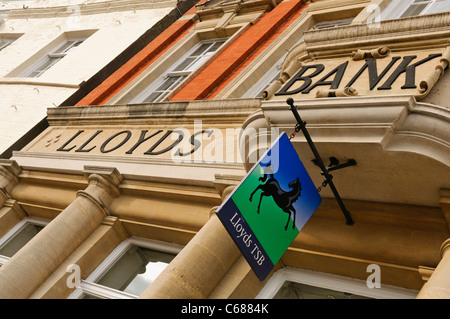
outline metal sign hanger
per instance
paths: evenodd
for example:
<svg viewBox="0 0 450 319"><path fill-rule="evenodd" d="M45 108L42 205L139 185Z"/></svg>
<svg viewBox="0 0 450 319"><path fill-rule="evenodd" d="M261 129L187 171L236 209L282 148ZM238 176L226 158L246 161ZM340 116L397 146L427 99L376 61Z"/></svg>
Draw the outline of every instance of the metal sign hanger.
<svg viewBox="0 0 450 319"><path fill-rule="evenodd" d="M333 182L333 176L329 173L331 171L344 168L350 166L356 165L356 161L353 159L348 160L346 163L340 164L335 157L330 158L331 162L330 166L328 167L325 166L320 155L317 150L314 143L311 138L306 128L306 123L301 118L297 110L297 106L294 105L294 101L292 98L288 98L286 102L289 106L297 122L295 127L295 131L288 137L291 139L301 130L305 137L315 157L314 163L320 167L322 171L321 173L325 178L318 190L319 191L324 187L329 185L344 215L346 220L346 224L352 226L354 222L349 211L346 208Z"/></svg>

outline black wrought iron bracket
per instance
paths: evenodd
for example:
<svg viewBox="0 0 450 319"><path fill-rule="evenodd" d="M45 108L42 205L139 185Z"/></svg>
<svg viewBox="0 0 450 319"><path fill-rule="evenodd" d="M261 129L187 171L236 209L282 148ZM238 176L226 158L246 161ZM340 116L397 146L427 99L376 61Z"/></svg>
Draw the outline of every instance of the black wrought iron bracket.
<svg viewBox="0 0 450 319"><path fill-rule="evenodd" d="M301 118L297 110L297 106L294 105L294 101L292 98L288 98L286 102L289 106L297 122L295 130L300 131L301 130L307 141L309 146L313 153L315 158L314 163L319 166L322 171L321 174L326 178L322 184L324 186L329 185L345 217L347 225L353 225L354 223L350 213L346 208L333 182L333 176L328 172L335 170L344 168L350 166L356 165L356 161L352 159L346 162L347 163L340 164L334 157L330 158L331 164L330 162L329 168L325 166L320 155L317 150L314 143L311 138L306 128L306 123Z"/></svg>

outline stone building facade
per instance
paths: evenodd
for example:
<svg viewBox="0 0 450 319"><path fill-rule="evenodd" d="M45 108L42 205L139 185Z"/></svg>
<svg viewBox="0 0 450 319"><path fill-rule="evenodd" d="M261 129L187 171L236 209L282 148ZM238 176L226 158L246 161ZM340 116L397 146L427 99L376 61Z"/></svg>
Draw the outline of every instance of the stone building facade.
<svg viewBox="0 0 450 319"><path fill-rule="evenodd" d="M210 1L201 1L86 94L80 94L67 105L47 109L48 128L2 163L2 195L0 255L11 246L11 256L3 256L0 272L0 298L297 298L320 297L353 298L449 298L450 139L448 86L450 1L331 0L304 2L300 0L274 1ZM330 187L320 189L323 201L266 280L260 282L214 213L280 132L295 133L296 122L285 100L292 97L322 157L332 165L353 160L356 164L333 172L334 181L354 223L348 226ZM324 181L305 138L299 132L290 140L317 187ZM14 235L29 224L33 224L24 244L14 243Z"/></svg>

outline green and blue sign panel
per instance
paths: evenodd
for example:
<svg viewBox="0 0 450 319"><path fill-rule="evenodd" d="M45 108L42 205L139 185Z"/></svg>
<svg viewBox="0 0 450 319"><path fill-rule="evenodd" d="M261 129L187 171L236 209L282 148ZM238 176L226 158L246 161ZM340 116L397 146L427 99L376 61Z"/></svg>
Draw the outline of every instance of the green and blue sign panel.
<svg viewBox="0 0 450 319"><path fill-rule="evenodd" d="M260 280L264 280L301 230L322 201L321 197L286 134L282 133L265 154L253 167L224 203L217 209L217 215L240 250Z"/></svg>

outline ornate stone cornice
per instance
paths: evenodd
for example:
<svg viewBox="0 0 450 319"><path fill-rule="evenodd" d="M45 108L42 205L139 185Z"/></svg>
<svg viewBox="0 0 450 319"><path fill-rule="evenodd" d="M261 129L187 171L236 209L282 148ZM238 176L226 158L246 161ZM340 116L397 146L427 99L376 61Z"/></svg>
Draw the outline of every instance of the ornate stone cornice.
<svg viewBox="0 0 450 319"><path fill-rule="evenodd" d="M202 120L207 123L208 119L217 122L226 121L240 123L250 114L259 108L261 101L260 99L233 99L180 102L169 102L129 105L99 106L79 107L63 107L51 108L47 109L49 125L63 125L86 124L93 123L98 124L105 123L109 124L114 123L122 123L126 122L136 124L147 124L150 122L158 121L158 123L175 123L179 124L185 121L193 123L194 120Z"/></svg>
<svg viewBox="0 0 450 319"><path fill-rule="evenodd" d="M258 11L263 11L261 12L269 11L275 7L281 1L277 0L210 0L196 6L197 10L197 15L200 21L204 21L204 20L221 18L221 17L232 14L234 18L234 16L238 15L243 12L250 12L254 13Z"/></svg>
<svg viewBox="0 0 450 319"><path fill-rule="evenodd" d="M309 31L305 32L304 37L308 52L311 58L315 58L327 56L337 56L347 55L354 51L356 47L360 49L371 49L383 46L388 46L393 51L401 49L416 48L430 48L446 46L450 44L450 12L444 12L428 15L411 17L393 20L382 21L379 27L371 27L366 24L357 24L328 29Z"/></svg>
<svg viewBox="0 0 450 319"><path fill-rule="evenodd" d="M130 1L126 0L110 0L112 1L107 1L91 3L84 3L60 6L38 7L28 7L25 5L19 9L13 9L9 10L7 15L8 19L19 19L42 18L68 17L75 14L80 15L89 15L114 12L144 10L161 8L176 7L177 1L173 0L164 0L160 1L152 0L134 0Z"/></svg>

